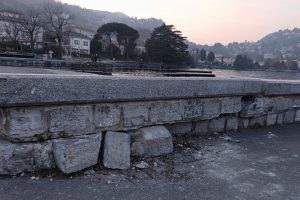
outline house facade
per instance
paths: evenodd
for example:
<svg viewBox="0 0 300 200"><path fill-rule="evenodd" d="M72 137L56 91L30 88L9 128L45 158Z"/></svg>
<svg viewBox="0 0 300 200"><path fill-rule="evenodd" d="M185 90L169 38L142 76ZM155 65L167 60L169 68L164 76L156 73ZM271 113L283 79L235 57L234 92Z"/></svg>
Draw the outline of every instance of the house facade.
<svg viewBox="0 0 300 200"><path fill-rule="evenodd" d="M30 45L30 41L27 34L23 31L22 30L22 25L24 17L25 17L23 13L11 10L0 10L0 42L9 43L15 40L16 41L20 44L22 49L22 45ZM35 38L36 36L35 48L40 48L42 47L43 39L43 28L40 28L36 34Z"/></svg>
<svg viewBox="0 0 300 200"><path fill-rule="evenodd" d="M90 55L90 44L92 39L96 33L96 31L77 25L70 25L67 27L68 31L68 36L67 38L64 46L65 50L65 54L68 56L79 57L86 56Z"/></svg>

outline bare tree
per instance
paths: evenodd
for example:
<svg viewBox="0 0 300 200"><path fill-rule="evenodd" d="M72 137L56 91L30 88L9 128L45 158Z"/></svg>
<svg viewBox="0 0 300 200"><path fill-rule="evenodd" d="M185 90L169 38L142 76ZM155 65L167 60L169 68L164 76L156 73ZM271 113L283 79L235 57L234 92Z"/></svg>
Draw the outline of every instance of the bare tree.
<svg viewBox="0 0 300 200"><path fill-rule="evenodd" d="M62 47L63 43L64 40L67 35L68 31L66 30L66 26L70 23L71 17L67 12L64 6L61 2L48 2L50 1L46 2L44 7L45 13L44 11L45 17L45 23L47 27L48 31L52 32L55 36L58 44L58 58L62 58L63 51Z"/></svg>
<svg viewBox="0 0 300 200"><path fill-rule="evenodd" d="M6 34L7 37L11 40L13 44L14 50L18 50L18 45L20 41L20 36L21 32L20 25L19 21L13 20L10 21L5 23L4 24L4 30Z"/></svg>
<svg viewBox="0 0 300 200"><path fill-rule="evenodd" d="M21 20L20 27L22 32L30 44L31 51L32 50L34 50L35 46L36 43L42 31L41 14L42 12L40 8L35 7L31 6L26 8L25 11L24 15Z"/></svg>

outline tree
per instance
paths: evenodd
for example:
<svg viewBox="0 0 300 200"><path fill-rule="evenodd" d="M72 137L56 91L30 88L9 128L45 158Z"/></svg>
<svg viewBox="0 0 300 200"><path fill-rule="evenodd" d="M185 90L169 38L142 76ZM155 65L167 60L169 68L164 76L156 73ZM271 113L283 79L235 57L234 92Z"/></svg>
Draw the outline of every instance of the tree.
<svg viewBox="0 0 300 200"><path fill-rule="evenodd" d="M207 57L206 52L203 48L200 52L200 59L202 62L206 61Z"/></svg>
<svg viewBox="0 0 300 200"><path fill-rule="evenodd" d="M90 51L91 55L95 56L96 54L99 55L102 53L102 43L100 41L100 37L97 33L91 41L90 47Z"/></svg>
<svg viewBox="0 0 300 200"><path fill-rule="evenodd" d="M211 63L215 61L215 54L211 51L210 51L207 56L207 61Z"/></svg>
<svg viewBox="0 0 300 200"><path fill-rule="evenodd" d="M13 47L15 51L18 50L19 43L21 31L20 24L18 20L17 22L14 18L13 20L7 23L4 23L4 31L8 37L11 42L13 43Z"/></svg>
<svg viewBox="0 0 300 200"><path fill-rule="evenodd" d="M243 68L241 69L245 68L243 69L247 68L251 68L254 67L253 60L249 58L245 55L237 55L235 60L234 63L234 67L237 68Z"/></svg>
<svg viewBox="0 0 300 200"><path fill-rule="evenodd" d="M29 42L31 51L33 51L37 40L40 35L42 31L41 16L41 9L31 6L32 7L28 7L25 9L25 13L21 20L20 27L21 31L22 31Z"/></svg>
<svg viewBox="0 0 300 200"><path fill-rule="evenodd" d="M67 12L64 6L61 2L53 2L47 1L44 7L45 20L45 24L47 25L46 29L51 32L53 32L56 38L58 45L58 58L60 59L62 58L63 50L62 48L63 42L68 33L67 29L66 31L66 26L70 23L71 17Z"/></svg>
<svg viewBox="0 0 300 200"><path fill-rule="evenodd" d="M136 47L136 41L139 37L139 35L138 31L127 25L122 23L108 23L103 25L97 31L98 35L101 35L108 39L109 47L110 47L111 55L112 59L114 57L113 52L113 45L112 39L115 35L120 50L122 45L124 48L124 57L127 59L133 56L135 47Z"/></svg>
<svg viewBox="0 0 300 200"><path fill-rule="evenodd" d="M145 45L146 49L147 52L151 60L155 62L161 62L169 64L179 64L188 60L188 45L184 43L186 42L186 38L182 36L181 32L175 29L176 28L172 25L168 25L164 24L162 26L155 28L151 35L150 39L147 40Z"/></svg>

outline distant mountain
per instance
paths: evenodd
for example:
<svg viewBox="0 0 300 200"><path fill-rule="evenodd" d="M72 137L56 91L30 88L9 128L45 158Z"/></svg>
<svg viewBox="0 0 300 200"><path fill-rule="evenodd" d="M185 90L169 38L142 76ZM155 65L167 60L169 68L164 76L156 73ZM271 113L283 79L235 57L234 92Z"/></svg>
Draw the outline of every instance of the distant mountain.
<svg viewBox="0 0 300 200"><path fill-rule="evenodd" d="M153 18L141 19L130 17L125 14L118 12L99 11L97 10L85 9L78 6L73 5L65 4L67 11L72 15L73 19L72 23L76 24L81 25L87 26L96 30L102 25L109 22L117 22L124 23L136 29L140 32L141 37L137 43L143 44L146 39L150 37L150 34L154 28L159 26L165 23L160 19ZM34 5L40 5L45 1L41 0L0 0L0 9L8 9L22 11L23 7ZM50 0L53 1L55 0Z"/></svg>
<svg viewBox="0 0 300 200"><path fill-rule="evenodd" d="M277 59L281 59L300 60L300 28L295 28L291 30L289 29L284 30L280 30L277 32L272 33L255 42L249 42L247 41L239 43L237 42L232 42L225 46L219 43L212 46L204 45L198 45L191 43L190 46L191 49L202 48L213 51L217 54L220 54L226 56L235 56L239 54L245 54L257 61L261 61L264 59L272 58Z"/></svg>

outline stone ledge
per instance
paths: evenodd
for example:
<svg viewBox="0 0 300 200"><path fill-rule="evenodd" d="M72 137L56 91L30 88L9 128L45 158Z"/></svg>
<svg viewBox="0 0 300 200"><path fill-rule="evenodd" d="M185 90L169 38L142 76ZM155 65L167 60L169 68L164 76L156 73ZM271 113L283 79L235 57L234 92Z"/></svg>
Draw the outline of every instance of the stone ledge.
<svg viewBox="0 0 300 200"><path fill-rule="evenodd" d="M71 104L78 103L82 104L87 103L97 103L131 101L156 100L183 99L205 97L239 96L260 94L262 89L262 81L258 79L218 78L178 78L156 77L124 77L90 76L46 75L0 75L0 107L20 106L31 105L50 105Z"/></svg>

